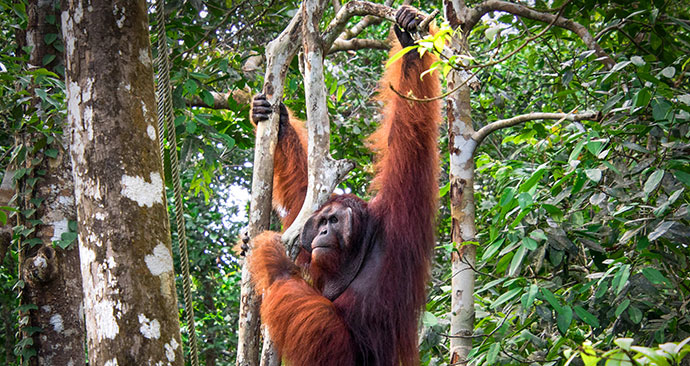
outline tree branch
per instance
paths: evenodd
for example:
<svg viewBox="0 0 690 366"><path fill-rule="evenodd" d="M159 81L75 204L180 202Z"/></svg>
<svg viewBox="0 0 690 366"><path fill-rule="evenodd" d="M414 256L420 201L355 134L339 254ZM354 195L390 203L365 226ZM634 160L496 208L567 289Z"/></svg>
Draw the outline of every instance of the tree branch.
<svg viewBox="0 0 690 366"><path fill-rule="evenodd" d="M490 123L472 134L472 139L476 141L476 146L480 145L484 138L494 131L516 125L525 122L533 120L543 120L548 119L552 120L556 119L561 120L577 121L584 120L599 120L600 116L599 112L569 113L540 113L536 112L517 116L507 119L500 120Z"/></svg>
<svg viewBox="0 0 690 366"><path fill-rule="evenodd" d="M389 50L391 46L387 42L373 39L352 39L346 40L339 37L332 45L328 52L329 53L333 53L341 51L345 51L367 49L374 49Z"/></svg>
<svg viewBox="0 0 690 366"><path fill-rule="evenodd" d="M395 14L396 10L386 5L377 4L366 1L351 1L343 5L322 36L324 43L324 49L329 49L334 42L341 34L344 31L348 21L354 16L358 16L369 15L395 22Z"/></svg>
<svg viewBox="0 0 690 366"><path fill-rule="evenodd" d="M231 98L238 104L245 105L249 104L251 99L250 89L246 88L244 89L237 89L224 93L215 92L211 91L210 93L213 97L213 105L208 104L199 96L195 96L190 100L185 100L186 105L189 107L201 107L219 110L224 109L230 109L230 104L227 99Z"/></svg>
<svg viewBox="0 0 690 366"><path fill-rule="evenodd" d="M306 220L316 210L328 199L337 185L354 166L352 162L345 160L334 160L330 154L330 129L327 104L327 91L325 85L323 70L324 52L330 48L330 44L323 42L319 27L319 21L323 15L325 0L305 0L301 10L304 21L302 25L302 43L304 58L304 81L308 131L308 182L307 191L303 205L297 217L290 227L284 232L282 239L291 255L295 259L298 246L294 245ZM343 13L344 9L352 7L351 2L344 5L339 14Z"/></svg>
<svg viewBox="0 0 690 366"><path fill-rule="evenodd" d="M346 29L343 33L339 38L341 39L348 40L356 37L366 28L371 25L376 25L382 22L382 18L373 16L372 15L368 15L363 18L356 24L350 29ZM384 3L385 6L391 6L394 0L386 0Z"/></svg>
<svg viewBox="0 0 690 366"><path fill-rule="evenodd" d="M616 63L603 49L584 26L572 20L549 13L542 12L531 9L523 5L501 0L485 0L470 11L468 15L464 20L464 28L468 30L473 28L481 18L485 14L492 11L502 11L522 17L547 23L554 22L554 25L571 31L578 35L589 49L594 50L597 55L607 69L611 69Z"/></svg>
<svg viewBox="0 0 690 366"><path fill-rule="evenodd" d="M256 126L256 140L254 154L254 167L252 181L252 193L250 205L249 228L249 235L252 239L257 237L259 233L269 228L271 208L271 200L273 176L273 162L278 133L279 117L278 111L283 92L284 83L290 63L299 48L301 36L300 32L302 20L301 11L296 14L283 32L266 46L266 57L267 61L263 91L273 108L272 114L266 123L261 123ZM246 265L242 265L242 273L237 357L237 365L255 365L259 363L259 320L257 315L259 311L259 299L252 288L250 274ZM270 356L272 347L263 347L266 351L260 359L275 363L275 358ZM265 337L266 342L270 344L270 337ZM248 255L251 255L251 247Z"/></svg>

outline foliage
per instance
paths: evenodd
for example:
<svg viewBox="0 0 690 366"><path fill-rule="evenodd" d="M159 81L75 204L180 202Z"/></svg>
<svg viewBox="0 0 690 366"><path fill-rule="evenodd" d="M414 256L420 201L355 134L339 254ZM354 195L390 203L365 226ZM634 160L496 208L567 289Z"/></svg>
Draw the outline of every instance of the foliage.
<svg viewBox="0 0 690 366"><path fill-rule="evenodd" d="M630 338L618 338L613 341L617 347L605 352L598 350L587 340L577 352L566 351L566 356L569 356L566 366L577 356L580 356L585 366L595 366L604 361L606 366L648 365L661 366L680 365L685 356L690 353L690 346L686 345L690 341L690 337L678 343L672 342L661 344L657 347L651 347L633 346L634 339Z"/></svg>
<svg viewBox="0 0 690 366"><path fill-rule="evenodd" d="M565 15L591 27L591 32L603 31L600 42L620 62L607 71L573 34L555 28L543 39L526 47L505 63L481 70L482 89L473 96L474 121L491 121L533 111L541 112L599 110L602 114L601 121L535 121L492 135L477 155L477 219L479 234L476 335L482 335L472 353L473 363L490 365L529 362L560 364L565 363L563 349L575 349L587 339L606 350L616 337L628 336L645 345L682 340L690 335L689 313L684 303L689 294L687 247L690 241L688 160L690 93L685 80L690 42L687 24L677 18L688 19L687 11L672 4L636 3L632 8L621 2L574 2ZM529 27L533 35L546 25L526 20L524 25L511 16L502 14L473 31L477 63L487 62L501 43L505 54L518 45L521 33L511 30ZM500 29L499 37L487 40L492 26ZM626 38L625 34L638 35L639 41ZM578 13L587 3L586 12Z"/></svg>
<svg viewBox="0 0 690 366"><path fill-rule="evenodd" d="M475 69L482 88L472 94L473 119L479 128L489 122L531 112L601 110L601 121L534 121L489 135L476 155L476 211L478 230L475 345L471 363L479 365L535 363L552 365L606 359L625 354L641 364L654 359L637 356L668 349L664 344L690 337L688 245L690 228L690 89L687 82L690 48L690 16L686 5L678 1L571 0L563 15L583 24L618 64L607 71L576 35L555 27L501 64ZM264 54L264 46L282 30L298 7L299 1L166 1L166 26L171 58L176 132L181 160L197 329L202 361L224 365L234 364L235 327L239 297L238 259L230 250L241 227L246 204L233 202L233 195L250 185L253 138L246 101L229 98L229 109L218 109L211 105L215 93L240 92L250 95L261 89L263 72L242 69L251 56ZM332 130L333 157L354 159L358 167L339 188L366 197L373 166L363 138L377 127L376 85L387 55L381 50L362 50L327 55L325 76ZM26 125L47 137L59 131L59 121L64 117L59 76L39 68L28 72L13 40L27 22L21 2L0 2L0 107L0 167L6 169L14 147L13 132ZM442 173L437 251L427 307L422 319L421 349L423 365L447 364L450 299L450 228L447 175ZM443 73L463 62L476 66L497 59L519 47L527 34L538 34L547 24L498 13L486 17L469 36L471 57L457 58L434 65ZM16 252L12 252L0 267L0 308L16 310ZM304 92L296 59L289 68L284 101L299 116L304 117ZM30 95L25 86L38 81L43 104L54 106L48 119L23 114ZM15 342L16 315L0 312L0 344ZM384 39L390 24L384 23L367 29L362 37ZM448 165L448 139L445 125L439 145L444 168ZM555 8L564 1L530 3L535 9ZM640 348L625 349L620 337L631 337ZM11 364L15 359L0 351L0 362ZM151 25L155 27L155 10L151 8ZM439 48L437 41L422 46ZM324 23L335 15L328 10Z"/></svg>

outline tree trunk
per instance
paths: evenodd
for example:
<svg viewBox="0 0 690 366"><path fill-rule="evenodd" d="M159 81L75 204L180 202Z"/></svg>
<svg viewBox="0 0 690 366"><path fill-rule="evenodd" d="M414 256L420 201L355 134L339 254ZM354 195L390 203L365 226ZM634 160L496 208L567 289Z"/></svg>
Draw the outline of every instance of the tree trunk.
<svg viewBox="0 0 690 366"><path fill-rule="evenodd" d="M278 132L278 115L276 107L269 122L256 125L256 134L252 183L252 196L250 205L249 232L250 238L254 238L263 231L268 229L271 210L271 198L273 178L273 161ZM265 341L262 354L259 349L260 339L260 323L259 319L260 299L254 292L247 266L243 264L242 269L240 308L238 323L238 344L236 366L257 366L261 364L272 364L280 361L276 353L269 336L265 336ZM278 106L283 94L283 88L289 65L297 51L301 24L301 19L297 14L279 36L266 47L266 54L267 62L264 87L263 91L272 106Z"/></svg>
<svg viewBox="0 0 690 366"><path fill-rule="evenodd" d="M23 218L24 225L30 225L30 219L38 219L41 223L35 226L35 236L41 242L29 249L25 244L19 255L25 286L22 293L22 303L36 305L35 310L30 310L27 327L42 330L31 334L36 357L31 359L31 364L48 365L85 365L84 339L85 335L82 307L82 291L79 256L76 242L68 246L69 240L62 241L64 234L69 232L69 222L76 220L70 159L68 153L65 135L50 136L56 140L37 152L29 148L47 137L41 133L25 132L20 138L27 148L26 162L34 172L45 171L42 175L35 173L36 183L31 187L24 185L23 196L23 207L37 210L34 214ZM32 46L29 57L29 67L44 67L56 72L56 66L62 63L62 55L54 46L58 41L47 43L48 35L57 34L58 30L56 23L59 18L59 2L31 0L27 8L28 21L25 43ZM35 95L29 113L48 117L52 114L42 108L42 100ZM56 242L66 244L53 246Z"/></svg>
<svg viewBox="0 0 690 366"><path fill-rule="evenodd" d="M452 220L451 239L457 249L452 253L451 263L452 273L450 362L454 365L467 365L469 354L472 348L472 337L474 326L474 295L476 252L476 247L473 243L462 245L468 241L475 241L476 229L475 225L474 180L474 152L477 145L472 138L474 131L471 118L470 91L470 73L453 70L449 75L448 90L459 89L450 95L446 103L449 131L451 216ZM463 15L468 10L462 0L444 0L444 12L447 20L455 29L462 24ZM468 47L465 36L461 39L454 38L451 46L456 54L466 53Z"/></svg>
<svg viewBox="0 0 690 366"><path fill-rule="evenodd" d="M208 273L200 279L202 282L204 292L203 293L203 301L205 308L205 314L214 314L216 311L216 307L213 295L215 292L214 286L216 285L208 278L212 277ZM204 353L205 366L216 366L218 354L214 344L217 336L216 328L213 325L207 328L206 338L207 348Z"/></svg>
<svg viewBox="0 0 690 366"><path fill-rule="evenodd" d="M68 118L73 139L71 147L79 229L79 242L88 346L89 365L183 365L169 226L164 190L162 168L157 137L156 112L146 6L146 1L95 1L67 0L68 6L62 20L67 64L66 79L68 103Z"/></svg>

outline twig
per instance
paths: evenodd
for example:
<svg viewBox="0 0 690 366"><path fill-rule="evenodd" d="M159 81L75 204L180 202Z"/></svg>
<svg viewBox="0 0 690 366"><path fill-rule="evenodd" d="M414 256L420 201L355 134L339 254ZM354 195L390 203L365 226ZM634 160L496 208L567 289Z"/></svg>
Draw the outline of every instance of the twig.
<svg viewBox="0 0 690 366"><path fill-rule="evenodd" d="M533 10L528 7L523 5L502 0L486 0L472 9L464 25L464 29L471 30L482 17L487 13L493 11L501 11L539 21L548 22L554 21L556 26L572 31L579 36L588 48L594 50L607 68L611 69L616 63L603 49L596 41L584 26L570 19L543 12Z"/></svg>
<svg viewBox="0 0 690 366"><path fill-rule="evenodd" d="M486 64L475 65L467 66L466 69L479 68L483 68L495 65L501 63L509 58L513 56L520 51L530 43L536 39L541 37L548 31L552 28L564 11L566 6L569 4L570 0L568 0L558 9L558 13L548 25L545 29L533 36L528 38L525 42L509 53L503 57L498 60L492 61Z"/></svg>

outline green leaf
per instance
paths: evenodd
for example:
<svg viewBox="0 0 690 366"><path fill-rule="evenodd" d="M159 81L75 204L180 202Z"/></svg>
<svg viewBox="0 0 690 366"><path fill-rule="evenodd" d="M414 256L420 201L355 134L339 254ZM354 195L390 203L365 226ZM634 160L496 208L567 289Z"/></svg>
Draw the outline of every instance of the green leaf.
<svg viewBox="0 0 690 366"><path fill-rule="evenodd" d="M589 325L594 328L596 328L600 326L598 319L592 314L582 307L577 305L574 309L578 317L585 323Z"/></svg>
<svg viewBox="0 0 690 366"><path fill-rule="evenodd" d="M186 94L191 95L196 95L197 90L198 86L197 82L193 79L187 79L183 85L183 88Z"/></svg>
<svg viewBox="0 0 690 366"><path fill-rule="evenodd" d="M601 170L597 169L586 169L585 172L586 176L591 180L595 182L599 182L601 180L602 174Z"/></svg>
<svg viewBox="0 0 690 366"><path fill-rule="evenodd" d="M575 160L578 160L580 154L582 150L586 143L586 142L587 141L583 140L579 142L578 142L574 149L572 151L569 157L568 161L569 163Z"/></svg>
<svg viewBox="0 0 690 366"><path fill-rule="evenodd" d="M556 206L549 204L542 204L542 207L551 215L554 220L559 221L563 218L563 212Z"/></svg>
<svg viewBox="0 0 690 366"><path fill-rule="evenodd" d="M523 306L526 309L530 308L533 304L539 289L538 285L534 284L532 284L529 289L527 295L524 299Z"/></svg>
<svg viewBox="0 0 690 366"><path fill-rule="evenodd" d="M524 242L518 249L512 259L509 270L508 276L514 276L519 273L520 268L523 260L527 252Z"/></svg>
<svg viewBox="0 0 690 366"><path fill-rule="evenodd" d="M414 49L419 48L419 46L417 45L413 45L404 48L399 51L388 60L385 66L387 68L396 61L401 58L407 53Z"/></svg>
<svg viewBox="0 0 690 366"><path fill-rule="evenodd" d="M204 116L202 115L194 115L194 120L202 124L203 125L209 126L210 124L209 120Z"/></svg>
<svg viewBox="0 0 690 366"><path fill-rule="evenodd" d="M522 288L515 288L506 292L501 295L490 305L490 309L494 309L506 302L511 300L519 294L522 290Z"/></svg>
<svg viewBox="0 0 690 366"><path fill-rule="evenodd" d="M547 171L546 166L545 168L542 164L532 175L532 176L519 187L519 191L521 192L525 192L529 191L540 181L543 176Z"/></svg>
<svg viewBox="0 0 690 366"><path fill-rule="evenodd" d="M442 52L445 46L445 38L443 37L435 37L433 44L436 51L440 53Z"/></svg>
<svg viewBox="0 0 690 366"><path fill-rule="evenodd" d="M500 342L495 342L491 344L487 353L486 360L487 364L492 365L496 364L497 357L500 350Z"/></svg>
<svg viewBox="0 0 690 366"><path fill-rule="evenodd" d="M215 103L214 97L213 96L210 92L206 90L202 90L200 94L201 94L202 99L207 106L213 107Z"/></svg>
<svg viewBox="0 0 690 366"><path fill-rule="evenodd" d="M527 237L523 237L522 240L523 244L527 250L536 250L538 246L538 244L534 239Z"/></svg>
<svg viewBox="0 0 690 366"><path fill-rule="evenodd" d="M77 232L78 230L78 225L77 221L72 220L68 222L68 227L70 231Z"/></svg>
<svg viewBox="0 0 690 366"><path fill-rule="evenodd" d="M499 239L493 243L489 245L482 255L482 262L485 262L492 258L498 251L501 247L505 240L505 237Z"/></svg>
<svg viewBox="0 0 690 366"><path fill-rule="evenodd" d="M615 317L619 318L621 314L627 309L630 304L631 301L628 299L626 299L618 305L615 311Z"/></svg>
<svg viewBox="0 0 690 366"><path fill-rule="evenodd" d="M558 311L557 320L557 325L560 332L565 335L572 322L573 318L573 311L570 306L566 305L561 308L561 311Z"/></svg>
<svg viewBox="0 0 690 366"><path fill-rule="evenodd" d="M591 345L591 341L585 341L582 347L583 350L580 355L585 366L597 366L601 358L597 356L596 352ZM577 356L577 353L573 354Z"/></svg>
<svg viewBox="0 0 690 366"><path fill-rule="evenodd" d="M439 198L441 198L445 196L450 190L450 182L449 182L439 189Z"/></svg>
<svg viewBox="0 0 690 366"><path fill-rule="evenodd" d="M48 54L44 56L42 60L42 65L45 65L43 66L50 64L56 57L56 55L52 54Z"/></svg>
<svg viewBox="0 0 690 366"><path fill-rule="evenodd" d="M61 234L61 240L67 244L68 245L78 238L78 234L75 232L65 232Z"/></svg>
<svg viewBox="0 0 690 366"><path fill-rule="evenodd" d="M676 169L673 173L677 180L690 187L690 174L683 171L677 170Z"/></svg>
<svg viewBox="0 0 690 366"><path fill-rule="evenodd" d="M45 152L45 154L49 157L54 159L56 158L58 154L58 150L56 149L47 149Z"/></svg>
<svg viewBox="0 0 690 366"><path fill-rule="evenodd" d="M630 348L634 342L634 338L619 338L614 340L614 343L622 349L630 352Z"/></svg>
<svg viewBox="0 0 690 366"><path fill-rule="evenodd" d="M425 311L422 318L422 322L424 326L428 327L432 327L438 324L438 320L436 316L430 312L426 311Z"/></svg>
<svg viewBox="0 0 690 366"><path fill-rule="evenodd" d="M517 200L519 205L522 210L524 210L529 207L533 204L533 200L532 195L527 192L523 192L518 195Z"/></svg>
<svg viewBox="0 0 690 366"><path fill-rule="evenodd" d="M7 215L4 211L0 210L0 226L3 226L7 224Z"/></svg>
<svg viewBox="0 0 690 366"><path fill-rule="evenodd" d="M661 203L657 208L655 208L653 212L656 217L661 217L670 206L671 205L681 196L684 191L684 187L680 189L676 190L672 195L662 202Z"/></svg>
<svg viewBox="0 0 690 366"><path fill-rule="evenodd" d="M614 287L616 287L616 293L618 296L622 290L627 283L628 279L630 275L630 265L625 265L624 264L614 277Z"/></svg>
<svg viewBox="0 0 690 366"><path fill-rule="evenodd" d="M633 99L633 105L636 107L643 107L648 105L651 100L652 96L651 91L647 88L641 88L637 93Z"/></svg>
<svg viewBox="0 0 690 366"><path fill-rule="evenodd" d="M42 239L33 237L35 238L31 238L23 242L26 244L30 246L31 247L33 247L37 245L43 244Z"/></svg>
<svg viewBox="0 0 690 366"><path fill-rule="evenodd" d="M639 353L643 355L653 362L653 365L658 366L670 366L669 362L664 356L660 354L655 350L651 348L638 346L631 346L632 350Z"/></svg>
<svg viewBox="0 0 690 366"><path fill-rule="evenodd" d="M659 238L667 232L675 223L674 221L661 221L657 226L647 237L650 241L653 241Z"/></svg>
<svg viewBox="0 0 690 366"><path fill-rule="evenodd" d="M658 169L653 172L648 178L644 185L643 190L643 191L647 196L657 188L662 179L664 175L664 170L662 169Z"/></svg>
<svg viewBox="0 0 690 366"><path fill-rule="evenodd" d="M514 197L515 191L512 187L509 187L505 189L503 194L499 202L499 206L505 207L506 206L510 204Z"/></svg>
<svg viewBox="0 0 690 366"><path fill-rule="evenodd" d="M196 123L195 123L192 121L188 121L186 125L186 132L189 134L193 134L195 133L197 128Z"/></svg>
<svg viewBox="0 0 690 366"><path fill-rule="evenodd" d="M58 34L54 33L49 33L44 36L44 40L46 44L51 44L58 38Z"/></svg>
<svg viewBox="0 0 690 366"><path fill-rule="evenodd" d="M652 115L655 121L663 121L667 120L671 113L670 113L672 109L670 104L665 101L658 101L655 99L652 103Z"/></svg>
<svg viewBox="0 0 690 366"><path fill-rule="evenodd" d="M543 295L545 300L550 304L552 308L558 312L560 312L562 308L562 307L553 293L549 290L545 288L541 288L542 295Z"/></svg>
<svg viewBox="0 0 690 366"><path fill-rule="evenodd" d="M648 280L654 284L660 285L664 284L670 286L671 283L657 268L647 267L642 269L642 273Z"/></svg>
<svg viewBox="0 0 690 366"><path fill-rule="evenodd" d="M190 76L191 76L195 78L205 80L205 79L209 79L210 77L208 74L196 72L190 72Z"/></svg>

